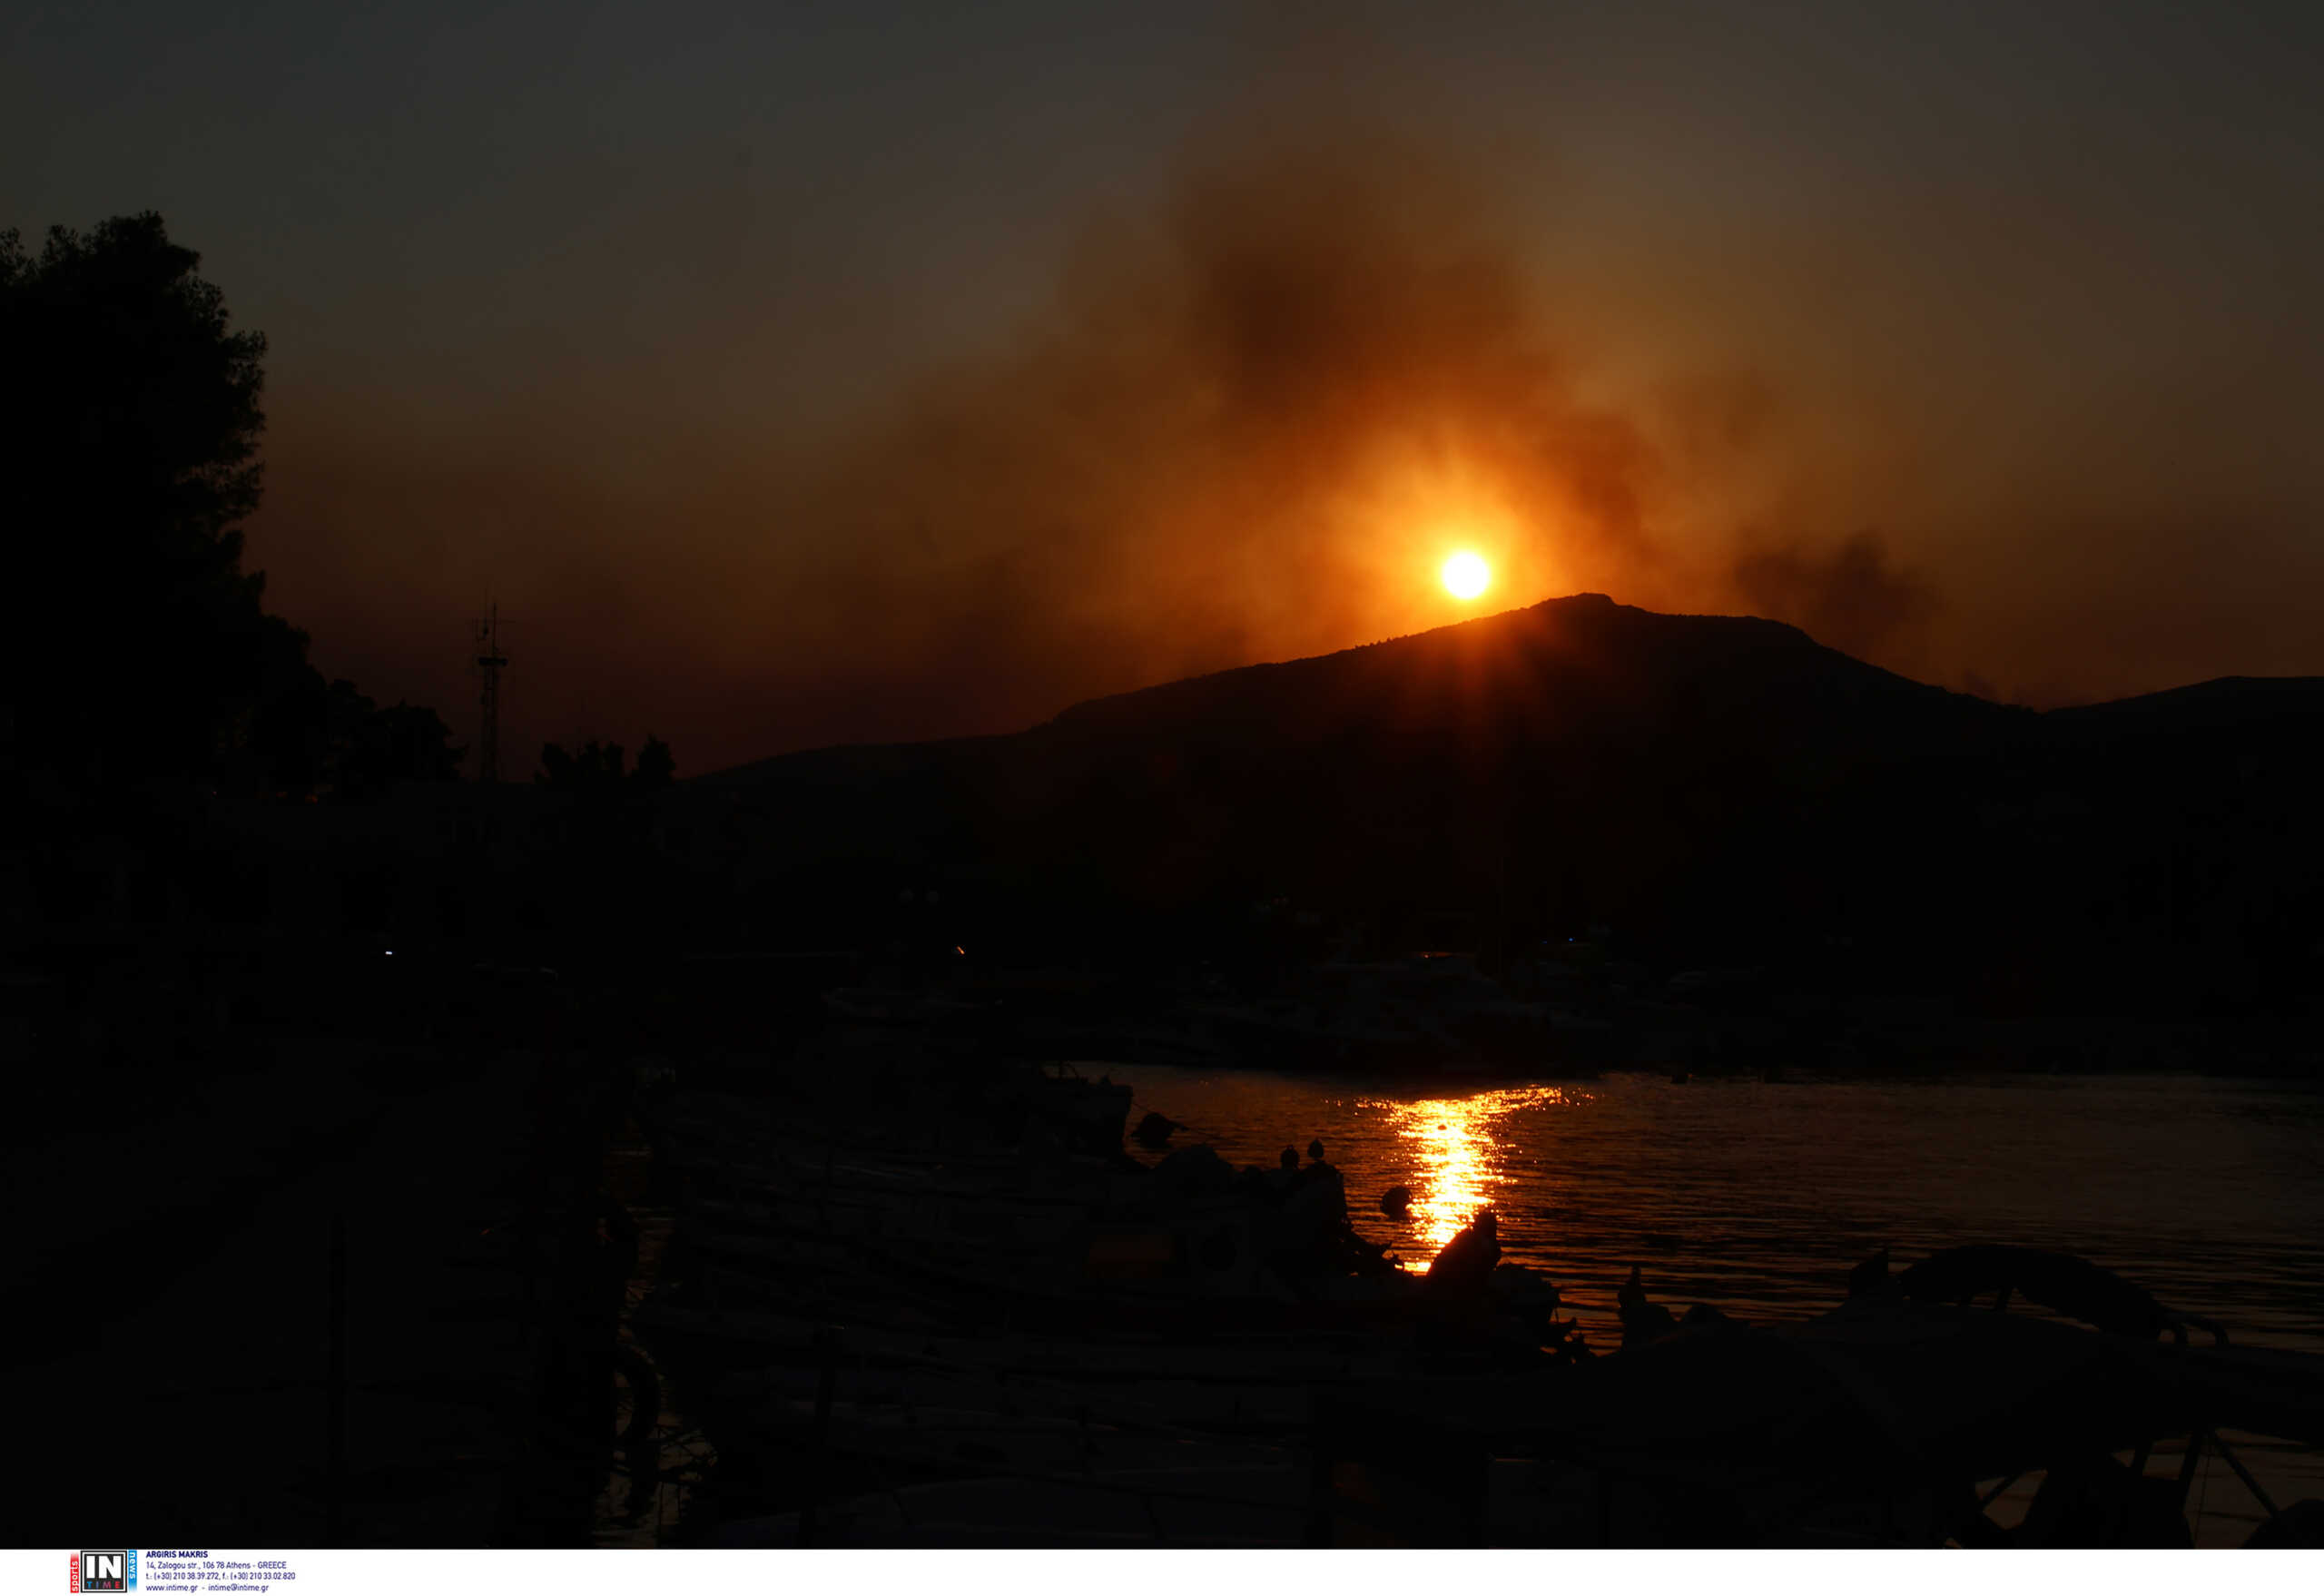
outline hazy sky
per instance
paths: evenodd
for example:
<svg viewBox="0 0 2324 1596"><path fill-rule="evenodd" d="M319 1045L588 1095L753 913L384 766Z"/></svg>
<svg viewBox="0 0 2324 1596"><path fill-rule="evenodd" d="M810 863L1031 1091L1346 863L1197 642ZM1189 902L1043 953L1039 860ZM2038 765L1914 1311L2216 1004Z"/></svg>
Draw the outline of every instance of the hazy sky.
<svg viewBox="0 0 2324 1596"><path fill-rule="evenodd" d="M152 207L271 345L267 503L250 538L275 607L313 632L321 666L474 727L462 623L494 595L508 615L510 766L543 736L664 734L692 772L806 744L1015 728L1081 697L1207 668L1345 646L1460 617L1430 573L1455 543L1485 551L1501 576L1477 612L1587 588L1656 607L1770 613L1909 675L2043 704L2236 673L2324 673L2324 7L2217 5L719 6L18 5L0 18L0 223L34 231Z"/></svg>

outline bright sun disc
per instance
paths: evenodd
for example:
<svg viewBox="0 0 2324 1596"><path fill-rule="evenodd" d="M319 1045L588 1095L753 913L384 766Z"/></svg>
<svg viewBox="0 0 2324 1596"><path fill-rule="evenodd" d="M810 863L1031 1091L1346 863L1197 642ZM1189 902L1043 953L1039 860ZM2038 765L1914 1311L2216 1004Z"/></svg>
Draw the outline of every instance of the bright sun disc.
<svg viewBox="0 0 2324 1596"><path fill-rule="evenodd" d="M1490 581L1490 570L1484 560L1473 552L1463 551L1451 556L1442 567L1441 576L1444 586L1454 596L1464 600L1474 598L1485 589Z"/></svg>

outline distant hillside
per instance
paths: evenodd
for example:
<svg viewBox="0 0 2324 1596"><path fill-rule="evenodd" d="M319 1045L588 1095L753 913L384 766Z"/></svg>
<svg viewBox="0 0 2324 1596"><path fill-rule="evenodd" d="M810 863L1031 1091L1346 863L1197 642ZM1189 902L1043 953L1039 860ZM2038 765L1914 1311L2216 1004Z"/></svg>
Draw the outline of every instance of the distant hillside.
<svg viewBox="0 0 2324 1596"><path fill-rule="evenodd" d="M2260 678L2230 676L2130 698L2053 711L2046 716L2053 724L2078 735L2104 739L2126 734L2261 730L2274 725L2294 734L2324 713L2324 677Z"/></svg>
<svg viewBox="0 0 2324 1596"><path fill-rule="evenodd" d="M1748 617L1667 616L1617 604L1602 595L1586 594L1332 655L1226 671L1079 704L1056 717L1057 727L1129 726L1146 734L1175 726L1199 729L1275 714L1285 734L1310 727L1316 713L1365 730L1389 724L1441 724L1450 716L1512 738L1562 735L1610 718L1704 712L1767 713L1772 726L1809 735L1979 717L1996 706L1915 683L1819 645L1795 626Z"/></svg>
<svg viewBox="0 0 2324 1596"><path fill-rule="evenodd" d="M2313 682L2230 682L2043 716L1916 683L1822 646L1794 627L1751 618L1660 616L1588 594L1330 655L1219 673L1075 705L1046 724L1012 736L788 754L685 784L686 835L717 834L739 879L822 904L898 880L944 881L1028 937L1071 925L1082 945L1206 924L1275 898L1392 942L1424 921L1467 924L1487 943L1610 924L1631 947L1677 960L1876 959L1915 979L1995 991L2156 980L2241 1003L2301 975L2324 901L2315 836L2324 697Z"/></svg>

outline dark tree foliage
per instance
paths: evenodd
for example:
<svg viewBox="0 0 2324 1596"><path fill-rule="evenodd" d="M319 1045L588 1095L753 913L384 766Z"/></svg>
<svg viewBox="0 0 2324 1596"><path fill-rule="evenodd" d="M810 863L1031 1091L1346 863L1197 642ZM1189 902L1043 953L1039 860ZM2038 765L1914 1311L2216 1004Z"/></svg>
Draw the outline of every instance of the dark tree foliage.
<svg viewBox="0 0 2324 1596"><path fill-rule="evenodd" d="M604 959L622 949L629 959L668 926L670 885L654 840L658 795L670 781L675 764L665 743L649 735L634 768L629 768L623 746L592 738L572 750L556 743L544 745L534 780L540 788L568 801L549 803L539 835L548 842L534 888L546 921L570 941L559 960Z"/></svg>
<svg viewBox="0 0 2324 1596"><path fill-rule="evenodd" d="M264 705L254 731L251 744L263 752L269 767L284 789L354 802L378 797L399 782L452 781L465 749L450 746L450 731L433 709L399 703L384 710L342 678L323 686L320 675L310 672L310 680Z"/></svg>
<svg viewBox="0 0 2324 1596"><path fill-rule="evenodd" d="M624 746L590 739L576 751L568 751L556 743L544 745L535 783L555 789L585 793L666 786L675 775L675 762L666 743L649 735L633 770L626 770Z"/></svg>
<svg viewBox="0 0 2324 1596"><path fill-rule="evenodd" d="M14 574L6 606L14 665L6 685L28 753L69 773L94 778L211 770L267 692L303 670L304 637L260 609L263 576L241 571L240 522L259 502L262 336L231 331L221 291L193 274L199 256L170 241L157 215L107 220L84 235L55 227L34 256L13 232L0 235L0 350L9 379L0 391L0 514Z"/></svg>
<svg viewBox="0 0 2324 1596"><path fill-rule="evenodd" d="M346 684L327 685L307 661L307 635L262 609L263 573L243 571L241 522L260 502L263 335L232 330L222 291L195 274L199 254L170 241L161 217L150 212L104 221L85 233L53 227L36 254L12 231L0 233L0 524L10 575L0 605L9 651L0 686L0 724L13 725L19 764L49 768L72 789L89 790L155 775L222 779L247 790L367 792L393 778L446 776L454 759L430 711L377 710Z"/></svg>
<svg viewBox="0 0 2324 1596"><path fill-rule="evenodd" d="M675 759L666 743L650 734L638 756L632 776L633 783L648 788L665 786L674 779L675 771Z"/></svg>
<svg viewBox="0 0 2324 1596"><path fill-rule="evenodd" d="M360 740L343 769L342 783L349 787L366 786L377 788L399 781L447 781L455 779L466 748L450 746L450 731L434 709L400 703L368 714L361 725Z"/></svg>
<svg viewBox="0 0 2324 1596"><path fill-rule="evenodd" d="M539 769L535 775L535 783L555 789L577 792L593 791L617 785L625 779L625 752L619 744L603 744L594 738L571 753L556 743L543 745Z"/></svg>

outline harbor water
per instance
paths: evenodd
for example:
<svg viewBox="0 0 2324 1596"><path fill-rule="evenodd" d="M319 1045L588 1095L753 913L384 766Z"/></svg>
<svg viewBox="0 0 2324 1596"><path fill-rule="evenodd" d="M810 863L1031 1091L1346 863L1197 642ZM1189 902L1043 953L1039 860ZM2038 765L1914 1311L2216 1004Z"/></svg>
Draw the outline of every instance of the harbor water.
<svg viewBox="0 0 2324 1596"><path fill-rule="evenodd" d="M2324 1353L2324 1093L2309 1088L2185 1076L2027 1077L1789 1083L1620 1073L1581 1083L1409 1087L1310 1076L1085 1063L1134 1087L1131 1123L1152 1109L1185 1124L1169 1146L1207 1142L1230 1162L1266 1164L1317 1138L1344 1177L1354 1226L1421 1269L1480 1207L1494 1206L1505 1256L1547 1272L1597 1347L1618 1345L1614 1291L1637 1264L1651 1296L1678 1313L1700 1301L1751 1321L1808 1317L1843 1300L1848 1269L1886 1245L1898 1268L1941 1247L1991 1241L2073 1252L2120 1271L2173 1309L2217 1319L2237 1343ZM1401 1183L1413 1195L1403 1222L1380 1212L1380 1194Z"/></svg>
<svg viewBox="0 0 2324 1596"><path fill-rule="evenodd" d="M2324 1093L2312 1087L2189 1076L1962 1078L1791 1082L1618 1074L1585 1082L1406 1086L1309 1076L1107 1064L1081 1067L1133 1086L1130 1124L1153 1110L1183 1123L1171 1147L1206 1142L1231 1163L1269 1165L1317 1138L1345 1178L1353 1224L1418 1270L1483 1206L1493 1206L1505 1258L1545 1271L1596 1350L1620 1346L1615 1293L1635 1264L1651 1297L1677 1314L1699 1302L1757 1324L1810 1317L1844 1301L1849 1269L1886 1246L1897 1269L1940 1248L1982 1241L2069 1251L2117 1270L2173 1309L2215 1319L2237 1344L2324 1354ZM2207 1453L2189 1493L2188 1516L2198 1547L2237 1547L2262 1522L2262 1507ZM2242 1461L2279 1505L2324 1495L2324 1453L2292 1443L2231 1433ZM1989 1510L2005 1526L2021 1521L2040 1482L2035 1474L2009 1484ZM1402 1221L1381 1212L1378 1197L1395 1184L1413 1193ZM2160 1450L2150 1473L2177 1468Z"/></svg>

